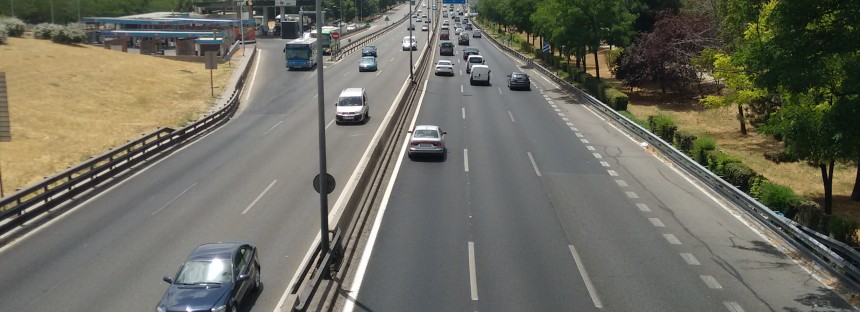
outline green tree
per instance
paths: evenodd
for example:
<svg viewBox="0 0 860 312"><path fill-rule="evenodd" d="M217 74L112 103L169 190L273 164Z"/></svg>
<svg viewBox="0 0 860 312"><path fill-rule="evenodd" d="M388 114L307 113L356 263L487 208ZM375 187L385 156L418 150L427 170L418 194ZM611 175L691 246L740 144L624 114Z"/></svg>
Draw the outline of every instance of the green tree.
<svg viewBox="0 0 860 312"><path fill-rule="evenodd" d="M755 86L750 76L739 66L732 64L730 56L720 53L715 55L713 74L715 79L719 79L727 88L726 94L720 95L710 95L700 101L707 107L712 108L718 108L736 105L738 110L737 117L740 124L740 131L742 135L747 135L746 120L744 113L745 108L755 102L760 101L768 95L767 91Z"/></svg>

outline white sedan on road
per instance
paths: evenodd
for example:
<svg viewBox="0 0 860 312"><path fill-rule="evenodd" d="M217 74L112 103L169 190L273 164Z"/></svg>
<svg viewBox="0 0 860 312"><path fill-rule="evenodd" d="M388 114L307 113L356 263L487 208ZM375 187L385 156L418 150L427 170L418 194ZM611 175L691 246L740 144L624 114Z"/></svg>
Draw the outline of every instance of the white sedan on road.
<svg viewBox="0 0 860 312"><path fill-rule="evenodd" d="M454 66L452 62L448 60L441 60L436 63L435 70L435 75L439 76L442 75L454 76Z"/></svg>

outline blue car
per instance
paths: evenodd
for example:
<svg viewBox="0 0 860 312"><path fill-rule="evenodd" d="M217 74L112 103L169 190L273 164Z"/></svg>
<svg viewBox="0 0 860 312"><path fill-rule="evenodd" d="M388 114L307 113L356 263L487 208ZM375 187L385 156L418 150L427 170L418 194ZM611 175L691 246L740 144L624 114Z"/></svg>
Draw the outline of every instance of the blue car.
<svg viewBox="0 0 860 312"><path fill-rule="evenodd" d="M366 56L361 58L359 65L359 70L360 72L371 71L377 71L377 65L376 58L371 56Z"/></svg>
<svg viewBox="0 0 860 312"><path fill-rule="evenodd" d="M261 289L260 268L256 247L247 243L231 243L217 243L200 245L191 254L186 261L180 268L175 278L166 276L162 279L170 285L156 308L156 312L183 312L190 311L223 312L235 312L252 291L257 291Z"/></svg>

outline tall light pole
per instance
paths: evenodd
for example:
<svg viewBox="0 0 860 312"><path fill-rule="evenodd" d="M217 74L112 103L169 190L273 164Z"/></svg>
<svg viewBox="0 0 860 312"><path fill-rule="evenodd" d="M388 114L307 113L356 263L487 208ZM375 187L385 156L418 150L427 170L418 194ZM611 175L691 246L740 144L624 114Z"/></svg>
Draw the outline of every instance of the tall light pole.
<svg viewBox="0 0 860 312"><path fill-rule="evenodd" d="M323 52L322 39L316 42L319 53L316 54L317 67L318 107L318 131L319 147L320 207L320 225L321 259L331 251L329 243L328 214L328 183L334 183L334 181L328 181L328 175L326 165L325 111L325 101L323 73ZM316 0L316 33L321 36L324 17L321 0ZM324 265L322 275L327 279L329 275L329 266Z"/></svg>
<svg viewBox="0 0 860 312"><path fill-rule="evenodd" d="M410 83L414 83L415 81L414 79L413 48L417 44L414 42L413 31L414 27L412 14L413 10L412 3L413 0L409 0L410 5L409 6L408 18L409 24L409 35L411 44L409 49L410 59L410 64L409 68L410 74Z"/></svg>
<svg viewBox="0 0 860 312"><path fill-rule="evenodd" d="M240 35L242 43L242 56L245 56L245 32L243 15L243 11L244 1L240 1L239 10L239 23Z"/></svg>

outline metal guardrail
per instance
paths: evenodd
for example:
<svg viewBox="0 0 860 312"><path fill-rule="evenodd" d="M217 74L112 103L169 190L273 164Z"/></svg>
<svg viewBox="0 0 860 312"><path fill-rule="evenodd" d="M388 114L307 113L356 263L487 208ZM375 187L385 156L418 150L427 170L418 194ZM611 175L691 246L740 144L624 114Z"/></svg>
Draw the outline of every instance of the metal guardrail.
<svg viewBox="0 0 860 312"><path fill-rule="evenodd" d="M187 126L177 130L162 128L99 156L94 157L78 165L35 184L0 200L0 236L7 233L51 210L92 189L100 184L169 149L182 144L210 129L226 122L237 110L241 91L250 66L246 66L237 83L225 107ZM253 50L249 63L256 57L256 49Z"/></svg>
<svg viewBox="0 0 860 312"><path fill-rule="evenodd" d="M332 53L330 59L334 61L338 60L354 52L354 51L363 47L368 43L375 40L381 36L384 35L393 28L398 26L406 20L411 14L407 14L406 16L386 26L380 30L364 36L348 43L336 51Z"/></svg>
<svg viewBox="0 0 860 312"><path fill-rule="evenodd" d="M611 120L657 149L667 158L743 210L777 234L807 256L839 277L855 290L860 289L860 253L850 246L805 227L794 221L777 214L747 194L741 191L660 138L638 124L630 120L596 98L559 77L552 71L537 63L532 59L505 45L485 31L488 38L498 47L511 55L527 62L537 71L550 78L563 89L569 93L578 95L585 103L595 108Z"/></svg>

